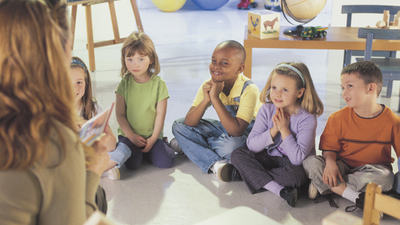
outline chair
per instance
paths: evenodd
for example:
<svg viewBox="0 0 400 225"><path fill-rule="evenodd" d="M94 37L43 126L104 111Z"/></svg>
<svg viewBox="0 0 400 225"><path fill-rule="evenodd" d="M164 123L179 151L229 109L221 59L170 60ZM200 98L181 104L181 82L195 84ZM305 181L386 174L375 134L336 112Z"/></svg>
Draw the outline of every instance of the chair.
<svg viewBox="0 0 400 225"><path fill-rule="evenodd" d="M400 29L387 29L365 28L358 28L358 38L366 38L366 45L364 59L356 59L359 60L368 60L372 61L378 65L379 65L382 72L383 77L383 81L388 81L388 83L393 83L394 80L400 80L400 58L371 58L372 52L373 39L396 40L400 40ZM391 93L392 91L392 86L387 85L387 91ZM398 112L400 112L400 99L399 104Z"/></svg>
<svg viewBox="0 0 400 225"><path fill-rule="evenodd" d="M120 38L115 8L114 3L115 0L67 0L67 5L72 6L71 15L71 27L72 39L74 40L77 10L77 5L80 4L85 7L86 16L87 38L87 45L89 60L89 69L94 72L95 68L95 61L94 48L106 46L116 44L122 43L127 38ZM114 35L114 39L105 41L98 42L94 42L92 20L92 15L91 6L100 3L108 3L109 7L112 24L113 31ZM130 0L132 7L138 30L143 32L143 28L140 17L137 5L135 0Z"/></svg>
<svg viewBox="0 0 400 225"><path fill-rule="evenodd" d="M352 18L352 14L383 14L384 10L390 10L390 21L392 21L396 13L400 10L400 6L375 5L342 5L342 14L347 14L347 18L346 27L351 27ZM364 51L344 50L344 59L343 68L351 63L351 56L364 56ZM396 51L374 51L372 55L373 56L383 57L388 58L396 58ZM385 81L383 85L388 87L386 97L391 97L391 93L392 85L391 81Z"/></svg>
<svg viewBox="0 0 400 225"><path fill-rule="evenodd" d="M397 199L384 194L382 194L381 186L372 182L367 185L365 199L363 217L363 225L379 225L380 217L380 212L387 214L400 220L400 215L399 211L400 207L400 200Z"/></svg>

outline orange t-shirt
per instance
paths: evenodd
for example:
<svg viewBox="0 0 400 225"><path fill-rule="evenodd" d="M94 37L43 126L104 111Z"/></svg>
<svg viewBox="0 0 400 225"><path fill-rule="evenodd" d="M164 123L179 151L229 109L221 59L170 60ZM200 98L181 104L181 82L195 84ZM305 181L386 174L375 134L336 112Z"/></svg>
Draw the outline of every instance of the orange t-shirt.
<svg viewBox="0 0 400 225"><path fill-rule="evenodd" d="M350 166L355 167L361 166L367 164L382 164L392 169L391 164L394 160L391 156L391 147L393 146L398 158L400 155L400 118L387 107L377 116L373 118L363 118L357 115L352 108L346 107L332 114L329 118L320 139L320 150L325 151L332 151L337 152L337 156L347 162Z"/></svg>

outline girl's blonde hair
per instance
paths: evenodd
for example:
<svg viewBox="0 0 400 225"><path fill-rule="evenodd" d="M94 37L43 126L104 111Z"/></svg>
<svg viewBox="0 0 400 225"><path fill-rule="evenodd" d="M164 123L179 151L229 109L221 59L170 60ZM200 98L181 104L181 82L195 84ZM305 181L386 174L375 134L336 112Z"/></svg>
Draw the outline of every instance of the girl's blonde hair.
<svg viewBox="0 0 400 225"><path fill-rule="evenodd" d="M160 66L158 57L155 48L154 44L148 35L144 34L143 32L135 31L126 38L123 45L121 52L121 60L122 66L121 70L120 77L124 77L129 72L125 64L125 57L130 57L137 53L144 56L148 56L152 62L149 66L148 71L151 76L159 74L160 70Z"/></svg>
<svg viewBox="0 0 400 225"><path fill-rule="evenodd" d="M89 71L86 65L83 61L83 60L78 57L73 57L71 63L71 68L79 68L85 71L85 93L82 97L80 101L82 101L80 103L82 107L82 115L85 120L89 120L94 116L92 115L97 115L96 100L92 95L92 90L91 79Z"/></svg>
<svg viewBox="0 0 400 225"><path fill-rule="evenodd" d="M61 138L62 154L66 153L65 142L61 136L61 130L57 129L56 120L72 130L76 130L75 113L73 101L73 93L69 73L69 66L66 59L66 45L70 36L68 23L66 15L66 4L53 0L1 0L0 5L0 118L0 170L12 169L19 170L25 170L46 156L46 147L50 142L51 133L55 131Z"/></svg>
<svg viewBox="0 0 400 225"><path fill-rule="evenodd" d="M305 90L302 97L297 100L300 104L302 108L303 108L310 113L319 116L322 114L324 109L323 104L316 92L310 73L307 67L304 63L284 62L277 65L271 73L260 95L261 102L266 103L272 103L270 93L272 79L275 74L280 75L286 76L292 78L296 83L297 90L300 90L301 88L305 88ZM289 68L282 66L278 66L284 64L292 66L299 71L303 75L304 79L305 85L303 85L303 81L297 72Z"/></svg>

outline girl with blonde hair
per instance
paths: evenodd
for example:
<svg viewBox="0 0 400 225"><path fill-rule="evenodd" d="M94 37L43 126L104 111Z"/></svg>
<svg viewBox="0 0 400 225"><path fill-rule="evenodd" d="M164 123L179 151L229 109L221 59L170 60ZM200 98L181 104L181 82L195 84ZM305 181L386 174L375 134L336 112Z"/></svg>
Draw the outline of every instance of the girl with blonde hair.
<svg viewBox="0 0 400 225"><path fill-rule="evenodd" d="M175 158L174 152L163 140L163 127L167 108L168 90L165 81L157 75L160 71L160 66L157 54L153 43L149 36L141 32L134 32L127 37L122 47L121 54L121 62L122 66L120 75L122 78L116 89L116 117L119 125L118 132L118 141L117 148L113 151L109 153L117 168L124 164L128 169L135 169L139 167L144 157L148 158L154 165L160 168L168 168L173 165Z"/></svg>
<svg viewBox="0 0 400 225"><path fill-rule="evenodd" d="M306 65L302 63L281 63L275 67L269 77L265 86L260 95L260 100L265 104L259 109L254 126L247 140L247 147L237 149L231 154L232 165L234 166L232 180L239 180L243 179L252 194L262 191L268 190L286 200L289 205L293 207L297 206L299 195L298 188L308 180L302 165L303 160L310 155L315 155L315 139L317 123L317 117L323 113L323 105L317 94L309 71Z"/></svg>
<svg viewBox="0 0 400 225"><path fill-rule="evenodd" d="M0 211L1 224L83 224L86 219L96 208L94 197L99 181L99 177L107 165L107 151L102 140L94 144L94 148L86 147L80 142L77 132L76 110L74 110L71 80L68 72L71 58L71 42L66 14L66 4L55 0L1 0L0 5L0 151Z"/></svg>

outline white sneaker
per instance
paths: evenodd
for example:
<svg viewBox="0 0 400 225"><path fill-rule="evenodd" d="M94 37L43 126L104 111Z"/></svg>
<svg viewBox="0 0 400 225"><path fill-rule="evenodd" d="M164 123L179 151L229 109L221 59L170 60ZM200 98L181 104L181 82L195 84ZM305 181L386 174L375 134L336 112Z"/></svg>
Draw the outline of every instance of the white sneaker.
<svg viewBox="0 0 400 225"><path fill-rule="evenodd" d="M169 146L169 147L173 149L175 152L179 153L183 153L183 152L178 143L176 139L174 138L170 141Z"/></svg>
<svg viewBox="0 0 400 225"><path fill-rule="evenodd" d="M119 169L120 168L114 167L112 168L107 171L108 173L108 179L113 180L115 181L120 180L120 173Z"/></svg>
<svg viewBox="0 0 400 225"><path fill-rule="evenodd" d="M320 195L317 189L313 183L311 181L309 187L308 191L308 195L310 199L315 199Z"/></svg>
<svg viewBox="0 0 400 225"><path fill-rule="evenodd" d="M233 165L229 164L226 160L221 160L223 161L218 161L212 166L211 171L212 171L217 174L216 175L219 181L227 182L231 181L232 177L232 175Z"/></svg>

